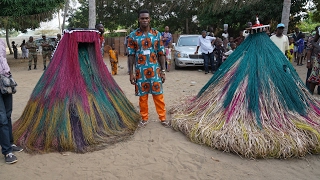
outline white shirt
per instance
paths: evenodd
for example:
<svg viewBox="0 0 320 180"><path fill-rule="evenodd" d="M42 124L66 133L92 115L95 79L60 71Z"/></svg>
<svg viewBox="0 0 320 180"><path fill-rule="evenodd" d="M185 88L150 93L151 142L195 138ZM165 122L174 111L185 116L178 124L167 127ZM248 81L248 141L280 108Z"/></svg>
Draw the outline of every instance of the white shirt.
<svg viewBox="0 0 320 180"><path fill-rule="evenodd" d="M212 53L214 49L212 45L212 40L213 42L216 38L214 37L208 36L207 35L204 39L201 34L198 38L198 41L197 46L200 46L201 48L202 53L209 54L207 53Z"/></svg>
<svg viewBox="0 0 320 180"><path fill-rule="evenodd" d="M289 50L289 41L287 36L285 35L280 36L282 37L277 37L276 35L272 35L270 38L275 44L283 53L284 55L285 53L286 52L284 51Z"/></svg>
<svg viewBox="0 0 320 180"><path fill-rule="evenodd" d="M227 39L228 39L229 35L228 33L222 33L222 36Z"/></svg>

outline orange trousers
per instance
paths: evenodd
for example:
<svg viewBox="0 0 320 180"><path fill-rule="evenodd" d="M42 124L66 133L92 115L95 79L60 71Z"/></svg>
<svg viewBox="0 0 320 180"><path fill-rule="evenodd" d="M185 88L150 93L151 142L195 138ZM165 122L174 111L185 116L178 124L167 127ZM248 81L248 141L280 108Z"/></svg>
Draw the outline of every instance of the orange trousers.
<svg viewBox="0 0 320 180"><path fill-rule="evenodd" d="M162 121L166 120L166 111L165 107L164 98L163 94L158 94L160 95L151 95L153 96L153 100L155 104L156 110L158 114L160 121ZM142 120L147 121L148 119L149 114L148 111L148 95L150 94L145 94L147 95L140 96L139 99L140 112L142 119Z"/></svg>

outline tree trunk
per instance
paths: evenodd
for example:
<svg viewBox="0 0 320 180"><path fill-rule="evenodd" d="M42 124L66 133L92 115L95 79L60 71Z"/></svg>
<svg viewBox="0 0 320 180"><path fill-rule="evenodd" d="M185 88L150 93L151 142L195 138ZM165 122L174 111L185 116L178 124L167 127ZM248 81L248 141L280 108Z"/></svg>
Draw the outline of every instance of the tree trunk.
<svg viewBox="0 0 320 180"><path fill-rule="evenodd" d="M189 34L188 19L188 18L186 18L186 34Z"/></svg>
<svg viewBox="0 0 320 180"><path fill-rule="evenodd" d="M10 45L9 38L9 30L7 26L6 27L6 40L8 48L9 48L10 54L13 54L13 52Z"/></svg>
<svg viewBox="0 0 320 180"><path fill-rule="evenodd" d="M59 23L58 21L59 30L61 31L62 30L61 26L60 13L60 8L57 14L58 18Z"/></svg>
<svg viewBox="0 0 320 180"><path fill-rule="evenodd" d="M95 0L89 0L89 27L90 29L94 29L95 28L96 20L96 9Z"/></svg>
<svg viewBox="0 0 320 180"><path fill-rule="evenodd" d="M287 34L288 30L288 27L290 14L291 0L284 0L283 2L283 6L282 17L281 21L285 26L283 34Z"/></svg>
<svg viewBox="0 0 320 180"><path fill-rule="evenodd" d="M65 22L67 14L69 7L69 0L65 0L65 5L63 17L62 28L61 26L62 34L65 27Z"/></svg>

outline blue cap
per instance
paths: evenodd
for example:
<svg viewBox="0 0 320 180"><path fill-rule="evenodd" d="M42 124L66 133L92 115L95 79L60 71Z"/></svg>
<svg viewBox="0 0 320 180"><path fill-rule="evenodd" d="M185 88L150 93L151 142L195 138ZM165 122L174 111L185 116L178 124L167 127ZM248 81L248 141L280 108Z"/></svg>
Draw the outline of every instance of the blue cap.
<svg viewBox="0 0 320 180"><path fill-rule="evenodd" d="M277 25L277 28L284 28L286 26L282 23L281 23Z"/></svg>

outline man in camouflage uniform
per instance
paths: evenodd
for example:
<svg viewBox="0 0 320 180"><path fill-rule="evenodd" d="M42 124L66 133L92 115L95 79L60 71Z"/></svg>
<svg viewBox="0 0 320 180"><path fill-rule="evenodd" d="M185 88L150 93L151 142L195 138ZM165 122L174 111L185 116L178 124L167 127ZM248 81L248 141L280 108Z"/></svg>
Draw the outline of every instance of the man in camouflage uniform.
<svg viewBox="0 0 320 180"><path fill-rule="evenodd" d="M42 52L43 62L44 68L43 70L47 69L46 68L46 63L47 57L50 63L50 61L52 50L52 43L50 39L46 39L46 36L44 35L42 35L42 41L41 39L40 44L42 47Z"/></svg>
<svg viewBox="0 0 320 180"><path fill-rule="evenodd" d="M36 49L38 48L36 43L37 42L33 41L33 37L31 36L30 36L28 41L26 43L26 47L29 51L29 61L28 66L29 64L29 69L27 70L31 70L32 61L34 61L34 69L36 69L37 63L37 53Z"/></svg>

